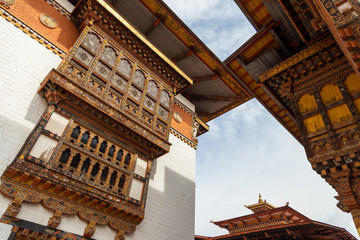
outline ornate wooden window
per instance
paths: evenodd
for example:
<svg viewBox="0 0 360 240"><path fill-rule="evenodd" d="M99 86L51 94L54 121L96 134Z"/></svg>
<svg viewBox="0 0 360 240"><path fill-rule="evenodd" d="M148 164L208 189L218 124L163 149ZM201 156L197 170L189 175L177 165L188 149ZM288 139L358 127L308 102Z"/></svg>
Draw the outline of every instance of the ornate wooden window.
<svg viewBox="0 0 360 240"><path fill-rule="evenodd" d="M59 69L67 77L92 94L96 95L118 110L125 113L134 120L140 123L163 137L167 137L169 132L171 111L173 94L169 87L161 81L149 70L140 63L135 60L125 49L121 49L117 45L106 39L102 33L97 29L93 27L91 28L86 28L70 53Z"/></svg>
<svg viewBox="0 0 360 240"><path fill-rule="evenodd" d="M42 131L41 123L34 132L40 132L39 136L35 139L33 144L29 144L25 150L24 157L29 160L40 164L49 169L85 183L84 188L88 185L121 198L125 200L129 199L133 203L140 204L142 199L143 186L146 180L146 175L148 172L147 161L144 153L140 158L139 154L125 147L118 139L119 137L92 126L87 122L73 115L64 116L54 111ZM136 181L134 189L130 186L133 181ZM58 108L59 112L63 110ZM26 156L26 152L30 153Z"/></svg>
<svg viewBox="0 0 360 240"><path fill-rule="evenodd" d="M63 100L57 107L50 105L31 134L17 157L2 177L4 184L0 189L3 194L16 198L10 207L21 204L22 201L34 202L54 200L60 209L67 209L72 215L76 213L90 222L88 228L93 228L97 224L109 223L112 228L119 230L119 234L134 232L136 226L144 218L144 208L151 166L151 158L147 148L133 144L130 138L122 136L112 120L104 116L99 118L99 112L80 101L76 103L82 108L86 108L88 112L70 104L74 99ZM55 211L54 216L61 219L62 210L50 207ZM18 213L14 210L9 210L5 215L13 217ZM90 230L85 230L84 236L91 236ZM57 228L50 219L49 226ZM20 200L16 199L19 194L22 196Z"/></svg>

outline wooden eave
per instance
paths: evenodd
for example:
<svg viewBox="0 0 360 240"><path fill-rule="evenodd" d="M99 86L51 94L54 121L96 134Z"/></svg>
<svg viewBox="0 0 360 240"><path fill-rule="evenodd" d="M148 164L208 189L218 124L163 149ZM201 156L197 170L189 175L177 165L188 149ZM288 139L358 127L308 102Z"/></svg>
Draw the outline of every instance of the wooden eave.
<svg viewBox="0 0 360 240"><path fill-rule="evenodd" d="M279 46L273 37L270 32L278 23L272 22L269 26L265 27L257 33L224 61L224 62L234 73L246 86L253 96L257 98L260 102L282 125L301 143L300 138L300 131L297 125L296 121L289 110L283 105L281 103L264 85L257 82L249 73L239 62L238 59L241 59L244 54L250 51L255 51L252 49L256 49L253 58L255 58L262 54L264 51ZM267 38L274 43L269 46L266 46L266 49L263 49L260 44L264 38ZM257 50L261 47L261 51Z"/></svg>
<svg viewBox="0 0 360 240"><path fill-rule="evenodd" d="M270 14L264 4L262 0L235 0L236 3L253 26L256 30L260 30L262 27L267 26L267 24L273 20L272 16Z"/></svg>
<svg viewBox="0 0 360 240"><path fill-rule="evenodd" d="M155 16L166 16L162 22L163 25L170 30L172 34L182 42L186 46L190 49L197 49L193 54L205 64L236 96L242 97L242 101L235 101L231 102L222 108L210 113L204 113L204 115L199 114L201 118L205 123L215 118L252 98L251 94L247 90L245 86L234 76L230 73L224 63L221 62L216 56L176 15L163 1L159 0L148 1L146 0L141 0L144 6L148 8Z"/></svg>
<svg viewBox="0 0 360 240"><path fill-rule="evenodd" d="M93 9L97 7L102 9L110 15L118 24L123 26L130 31L132 35L133 45L137 41L143 43L150 52L153 52L156 57L167 66L171 69L173 69L174 73L179 75L175 77L180 81L174 80L174 76L170 76L173 75L168 73L162 74L171 82L177 81L175 85L179 85L175 91L180 91L189 86L193 84L192 79L186 74L172 61L156 47L141 33L134 27L125 19L110 5L104 0L81 0L77 5L73 12L72 11L72 16L79 25L79 17L85 20L87 14L91 12L98 15L98 12ZM115 31L118 27L117 25L110 25L110 28L114 29L113 31L120 35L120 31ZM96 16L101 19L105 16ZM86 9L85 11L82 9ZM107 20L104 21L107 22ZM156 68L156 66L153 67Z"/></svg>
<svg viewBox="0 0 360 240"><path fill-rule="evenodd" d="M195 237L195 240L200 239L208 239L209 237L202 236L198 235L193 236Z"/></svg>
<svg viewBox="0 0 360 240"><path fill-rule="evenodd" d="M262 217L266 217L272 214L280 212L286 212L286 211L299 218L303 220L308 222L312 220L310 219L298 212L292 208L288 206L282 206L284 207L280 207L276 208L266 211L258 213L255 213L239 217L229 219L218 221L211 222L219 226L225 224L230 224L234 222L243 221L251 219L254 219Z"/></svg>
<svg viewBox="0 0 360 240"><path fill-rule="evenodd" d="M308 42L305 38L303 33L302 33L297 25L293 19L293 18L286 7L285 6L282 0L276 0L280 3L280 7L281 6L288 17L293 26L302 40L303 42L308 43Z"/></svg>
<svg viewBox="0 0 360 240"><path fill-rule="evenodd" d="M224 240L255 239L265 239L274 235L284 234L290 238L296 238L296 236L292 236L292 234L296 234L298 231L306 240L308 236L311 239L335 239L352 240L356 240L356 238L343 228L341 228L327 224L315 221L310 221L308 222L300 222L284 225L280 225L276 226L266 227L262 229L254 229L244 232L228 234L209 238L210 239ZM319 238L313 238L317 236Z"/></svg>
<svg viewBox="0 0 360 240"><path fill-rule="evenodd" d="M274 42L275 40L270 33L270 30L279 25L281 23L279 22L272 22L267 26L262 28L258 31L248 40L233 53L226 59L224 61L225 64L227 64L236 58L240 56L243 56L247 51L251 51L255 46L256 48L256 44L262 41L265 37L270 37ZM262 53L263 52L259 51L258 54ZM264 46L260 46L261 49ZM256 57L257 55L253 56ZM280 46L275 46L278 47Z"/></svg>

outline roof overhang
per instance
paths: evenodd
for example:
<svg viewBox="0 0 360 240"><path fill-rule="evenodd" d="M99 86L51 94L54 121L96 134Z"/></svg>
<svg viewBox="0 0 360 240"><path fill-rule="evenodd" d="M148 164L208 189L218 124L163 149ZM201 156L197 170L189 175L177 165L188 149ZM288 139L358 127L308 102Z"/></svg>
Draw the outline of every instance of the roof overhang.
<svg viewBox="0 0 360 240"><path fill-rule="evenodd" d="M114 1L114 8L129 22L150 42L162 52L178 67L194 81L194 84L181 91L182 94L195 105L196 112L201 120L207 122L222 114L247 101L252 98L245 86L239 79L228 70L227 66L220 61L205 45L169 8L162 0L142 0L138 1L120 0Z"/></svg>

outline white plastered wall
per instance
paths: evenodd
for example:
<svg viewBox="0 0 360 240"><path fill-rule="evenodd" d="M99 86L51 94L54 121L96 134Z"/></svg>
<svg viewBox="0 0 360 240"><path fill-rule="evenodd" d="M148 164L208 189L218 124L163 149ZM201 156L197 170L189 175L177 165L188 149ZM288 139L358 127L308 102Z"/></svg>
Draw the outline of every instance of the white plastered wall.
<svg viewBox="0 0 360 240"><path fill-rule="evenodd" d="M0 66L0 101L1 105L0 118L0 175L13 160L32 130L47 107L47 103L37 92L40 83L52 68L56 68L61 63L61 58L43 46L10 23L0 17L0 41L1 51ZM193 239L194 235L195 182L195 150L172 134L169 140L172 145L169 153L154 161L148 191L145 218L134 234L126 235L127 240L155 240L169 239L176 240ZM39 204L35 205L24 203L18 217L23 219L45 225L52 213ZM63 216L59 229L82 235L87 223L76 216ZM107 226L107 225L97 227L93 238L102 240L113 239L116 233ZM8 238L12 226L0 223L0 240ZM11 200L0 194L0 215L4 212Z"/></svg>
<svg viewBox="0 0 360 240"><path fill-rule="evenodd" d="M0 118L0 176L7 166L12 162L28 136L34 127L47 106L46 102L37 92L41 82L52 68L56 68L61 61L61 58L27 35L0 16L0 50L1 54L0 61L0 101L1 105ZM6 198L1 195L0 200L0 214L3 214L11 199ZM0 224L1 239L7 239L10 230L9 225Z"/></svg>
<svg viewBox="0 0 360 240"><path fill-rule="evenodd" d="M190 240L194 239L194 224L195 202L195 150L175 136L171 134L169 140L172 145L169 153L154 161L151 174L145 211L145 217L143 221L137 228L134 234L125 236L127 240Z"/></svg>

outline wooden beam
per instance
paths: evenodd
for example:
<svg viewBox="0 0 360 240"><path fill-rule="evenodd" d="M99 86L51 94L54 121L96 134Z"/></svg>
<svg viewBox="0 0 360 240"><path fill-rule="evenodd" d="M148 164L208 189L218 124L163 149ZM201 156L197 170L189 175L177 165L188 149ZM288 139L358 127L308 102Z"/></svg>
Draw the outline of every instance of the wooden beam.
<svg viewBox="0 0 360 240"><path fill-rule="evenodd" d="M257 7L250 12L251 15L255 15L257 11L261 9L261 8L265 5L261 2Z"/></svg>
<svg viewBox="0 0 360 240"><path fill-rule="evenodd" d="M248 64L258 57L259 54L264 53L264 51L268 48L274 43L275 43L275 39L273 37L273 39L269 41L269 42L264 45L253 54L252 54L250 58L246 59L246 64Z"/></svg>
<svg viewBox="0 0 360 240"><path fill-rule="evenodd" d="M204 81L207 81L216 80L214 79L219 78L219 75L217 74L213 74L215 75L202 76L198 77L194 77L192 78L196 84L197 84Z"/></svg>
<svg viewBox="0 0 360 240"><path fill-rule="evenodd" d="M198 112L197 110L197 114L202 117L207 117L212 115L212 113L204 112Z"/></svg>
<svg viewBox="0 0 360 240"><path fill-rule="evenodd" d="M159 16L154 22L150 28L144 32L145 37L146 36L149 36L162 21L162 20Z"/></svg>
<svg viewBox="0 0 360 240"><path fill-rule="evenodd" d="M264 22L269 18L271 17L270 13L267 13L258 23L259 26L263 24L263 22Z"/></svg>
<svg viewBox="0 0 360 240"><path fill-rule="evenodd" d="M175 63L183 59L192 55L195 51L191 49L190 50L184 53L178 55L170 59L174 62Z"/></svg>
<svg viewBox="0 0 360 240"><path fill-rule="evenodd" d="M299 234L295 232L288 229L286 229L287 234L293 238L294 239L302 239L302 236Z"/></svg>
<svg viewBox="0 0 360 240"><path fill-rule="evenodd" d="M314 239L318 239L329 240L333 240L338 239L338 238L334 236L330 236L322 235L313 234L311 235L304 235L305 238Z"/></svg>
<svg viewBox="0 0 360 240"><path fill-rule="evenodd" d="M241 101L243 100L243 97L234 96L236 97L228 96L215 96L197 95L189 95L190 102L191 101L196 101L200 102L207 101Z"/></svg>

